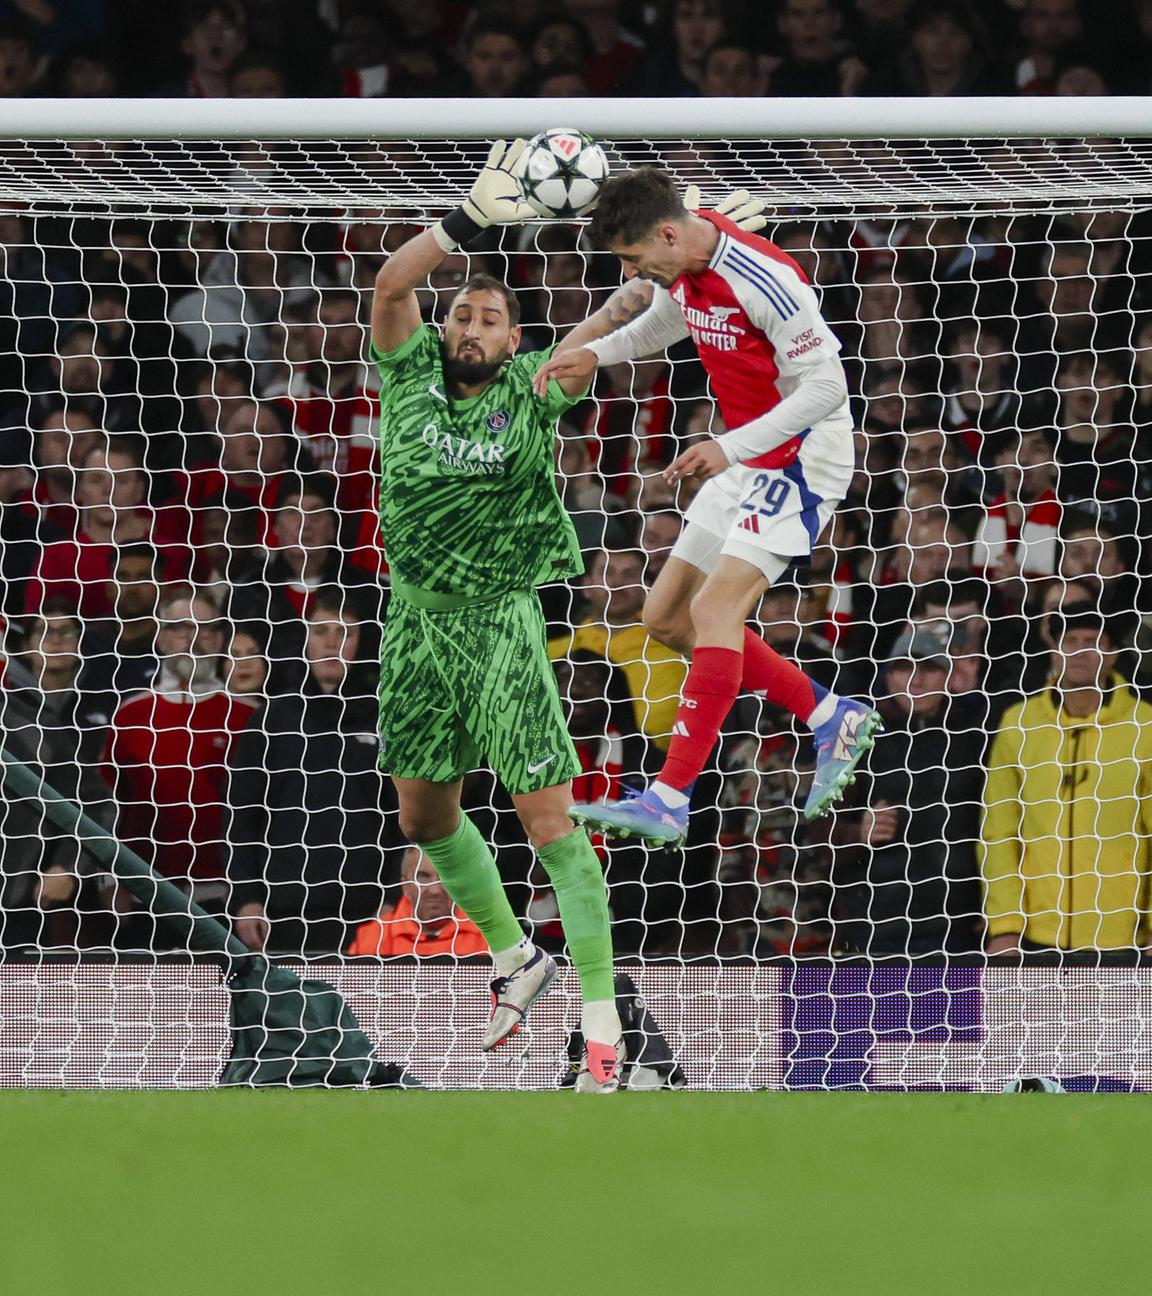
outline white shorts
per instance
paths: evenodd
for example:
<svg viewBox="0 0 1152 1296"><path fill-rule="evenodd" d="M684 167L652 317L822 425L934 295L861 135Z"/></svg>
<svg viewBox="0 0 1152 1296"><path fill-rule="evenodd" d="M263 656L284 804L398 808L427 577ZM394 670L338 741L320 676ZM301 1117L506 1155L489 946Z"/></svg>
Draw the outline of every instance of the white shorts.
<svg viewBox="0 0 1152 1296"><path fill-rule="evenodd" d="M792 562L792 558L779 555L718 535L691 521L687 520L669 555L678 558L706 574L711 574L722 553L742 559L760 570L770 584L775 584Z"/></svg>
<svg viewBox="0 0 1152 1296"><path fill-rule="evenodd" d="M822 531L847 493L854 469L850 439L843 454L832 457L814 454L807 443L794 463L784 469L757 469L739 465L706 482L686 512L686 524L671 553L708 574L722 554L737 557L758 567L770 582L775 582L792 561L809 559Z"/></svg>

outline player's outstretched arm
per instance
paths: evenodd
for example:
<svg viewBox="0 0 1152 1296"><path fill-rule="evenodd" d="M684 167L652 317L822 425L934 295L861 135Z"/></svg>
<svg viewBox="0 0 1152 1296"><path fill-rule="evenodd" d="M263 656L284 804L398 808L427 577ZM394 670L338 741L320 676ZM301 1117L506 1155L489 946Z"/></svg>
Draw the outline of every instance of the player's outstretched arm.
<svg viewBox="0 0 1152 1296"><path fill-rule="evenodd" d="M602 308L578 326L555 349L552 357L540 370L534 383L537 395L543 397L549 381L555 380L565 386L590 383L597 367L660 352L690 334L681 312L668 295L648 281L632 279L619 288ZM764 201L752 197L747 190L738 190L726 196L714 209L748 231L758 231L767 223ZM700 187L691 184L685 194L685 206L693 211L700 207Z"/></svg>
<svg viewBox="0 0 1152 1296"><path fill-rule="evenodd" d="M605 305L576 328L558 346L551 359L538 371L534 386L538 395L543 395L549 381L565 382L580 379L587 385L598 366L661 352L690 334L683 314L668 293L646 281L632 279L616 291Z"/></svg>
<svg viewBox="0 0 1152 1296"><path fill-rule="evenodd" d="M517 223L537 214L524 202L519 181L513 171L526 142L519 139L512 142L498 141L493 144L485 164L463 204L430 229L415 237L393 254L377 275L373 301L372 336L378 351L396 350L420 325L420 316L415 290L449 253L468 243L493 224Z"/></svg>
<svg viewBox="0 0 1152 1296"><path fill-rule="evenodd" d="M844 406L849 398L844 370L838 356L830 356L819 363L805 369L796 388L768 413L719 436L699 442L680 454L662 474L669 483L692 477L706 479L718 474L734 464L758 457L778 448Z"/></svg>

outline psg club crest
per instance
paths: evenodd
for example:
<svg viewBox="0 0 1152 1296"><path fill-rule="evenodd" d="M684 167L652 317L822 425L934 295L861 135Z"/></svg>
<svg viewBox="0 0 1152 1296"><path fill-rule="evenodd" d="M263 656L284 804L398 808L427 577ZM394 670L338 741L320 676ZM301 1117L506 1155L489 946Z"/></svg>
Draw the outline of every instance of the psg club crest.
<svg viewBox="0 0 1152 1296"><path fill-rule="evenodd" d="M500 409L489 415L486 421L486 427L489 432L494 433L499 433L505 431L508 427L512 418L506 409Z"/></svg>

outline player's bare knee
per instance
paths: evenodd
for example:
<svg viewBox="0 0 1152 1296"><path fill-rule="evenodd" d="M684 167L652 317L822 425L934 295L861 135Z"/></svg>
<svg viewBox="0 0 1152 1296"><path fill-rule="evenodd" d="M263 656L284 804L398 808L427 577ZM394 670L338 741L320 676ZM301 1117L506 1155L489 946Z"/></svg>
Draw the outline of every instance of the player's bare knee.
<svg viewBox="0 0 1152 1296"><path fill-rule="evenodd" d="M562 820L551 820L533 825L531 829L526 830L531 846L535 851L539 851L577 830L566 815Z"/></svg>
<svg viewBox="0 0 1152 1296"><path fill-rule="evenodd" d="M646 632L653 640L665 646L680 652L690 652L692 645L692 630L691 623L676 615L668 615L665 609L645 607L642 616L643 625Z"/></svg>
<svg viewBox="0 0 1152 1296"><path fill-rule="evenodd" d="M411 844L419 845L440 840L451 835L455 830L459 822L457 813L449 814L423 807L406 807L401 805L399 812L399 824L402 833Z"/></svg>
<svg viewBox="0 0 1152 1296"><path fill-rule="evenodd" d="M690 605L690 615L694 634L697 639L733 619L734 612L730 602L717 596L713 591L704 588L694 596Z"/></svg>

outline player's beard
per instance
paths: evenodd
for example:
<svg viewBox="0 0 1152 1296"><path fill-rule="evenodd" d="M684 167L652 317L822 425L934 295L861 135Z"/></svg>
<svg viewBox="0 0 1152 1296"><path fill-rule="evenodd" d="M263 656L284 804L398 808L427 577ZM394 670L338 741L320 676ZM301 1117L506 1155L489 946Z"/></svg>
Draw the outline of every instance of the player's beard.
<svg viewBox="0 0 1152 1296"><path fill-rule="evenodd" d="M470 387L485 383L495 377L511 357L507 352L493 360L485 359L479 351L467 351L464 357L450 355L445 344L441 342L442 364L445 379L450 384Z"/></svg>

